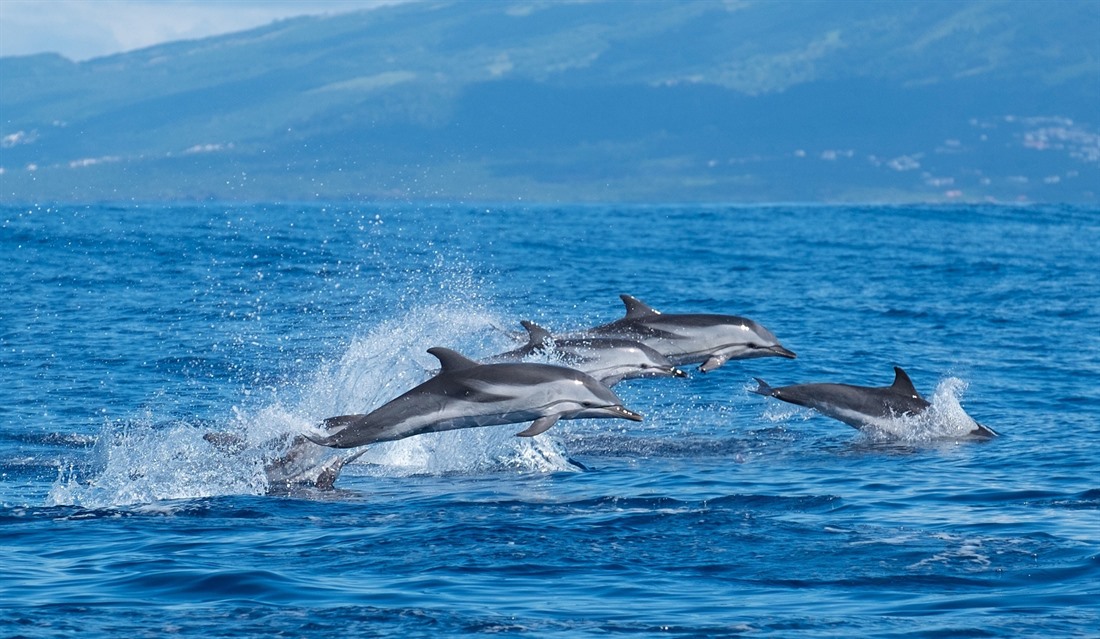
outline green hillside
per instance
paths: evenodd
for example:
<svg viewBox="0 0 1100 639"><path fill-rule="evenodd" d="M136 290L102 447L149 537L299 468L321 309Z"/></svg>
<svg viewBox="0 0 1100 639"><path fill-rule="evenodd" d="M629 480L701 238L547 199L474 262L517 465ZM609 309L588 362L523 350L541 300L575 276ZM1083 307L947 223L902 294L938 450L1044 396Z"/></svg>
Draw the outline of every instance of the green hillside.
<svg viewBox="0 0 1100 639"><path fill-rule="evenodd" d="M0 196L5 201L136 199L252 199L383 198L485 200L658 200L787 201L992 199L1095 202L1100 196L1100 16L1095 2L869 2L865 3L609 2L583 3L493 2L422 2L342 15L286 20L255 30L74 63L52 55L0 58Z"/></svg>

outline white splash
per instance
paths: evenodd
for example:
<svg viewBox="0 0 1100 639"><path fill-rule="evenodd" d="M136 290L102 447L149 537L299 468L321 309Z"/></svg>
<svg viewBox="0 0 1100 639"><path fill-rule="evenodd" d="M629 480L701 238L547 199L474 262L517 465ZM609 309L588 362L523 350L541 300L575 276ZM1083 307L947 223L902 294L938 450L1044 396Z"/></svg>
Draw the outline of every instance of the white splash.
<svg viewBox="0 0 1100 639"><path fill-rule="evenodd" d="M895 436L904 443L919 444L970 438L980 425L962 408L961 399L968 386L967 382L955 377L949 377L940 381L932 397L928 399L930 406L918 416L900 416L893 419L899 425L894 430Z"/></svg>
<svg viewBox="0 0 1100 639"><path fill-rule="evenodd" d="M531 438L518 438L514 434L523 429L523 424L433 433L378 445L368 450L358 463L370 469L365 471L374 475L431 475L455 473L480 473L506 469L522 472L555 472L576 469L557 440L547 435Z"/></svg>
<svg viewBox="0 0 1100 639"><path fill-rule="evenodd" d="M961 400L968 386L967 382L955 377L949 377L940 381L933 395L928 399L930 406L919 415L901 415L877 419L877 426L861 429L865 436L873 441L910 444L929 444L970 438L979 425L962 407ZM771 402L764 409L761 417L773 423L785 423L795 420L806 421L821 414L812 409L779 402Z"/></svg>
<svg viewBox="0 0 1100 639"><path fill-rule="evenodd" d="M48 496L48 504L100 508L227 495L262 494L269 490L265 464L285 453L293 436L313 427L326 417L370 411L429 378L439 363L425 351L431 346L449 346L476 358L515 346L494 327L501 320L484 310L450 302L414 308L402 317L384 320L348 345L339 360L320 365L318 371L297 386L281 389L267 404L251 408L233 407L229 418L219 423L178 421L159 424L152 415L136 421L104 426L85 467L63 469ZM518 438L513 435L524 428L520 424L425 435L375 446L354 463L353 474L406 476L416 474L479 473L500 470L539 472L575 470L551 432L536 438ZM203 438L208 433L227 433L233 443L217 447ZM331 456L348 455L348 451L331 451ZM329 450L318 447L318 460Z"/></svg>
<svg viewBox="0 0 1100 639"><path fill-rule="evenodd" d="M906 567L910 570L920 570L929 568L946 567L953 568L958 567L971 572L983 572L991 566L990 552L984 548L982 540L978 538L969 538L947 534L940 534L933 536L949 547L944 550L930 557L925 558Z"/></svg>
<svg viewBox="0 0 1100 639"><path fill-rule="evenodd" d="M74 505L90 508L99 508L186 498L190 499L229 494L260 494L267 490L261 455L248 451L230 455L217 450L202 438L205 430L183 422L160 426L147 421L108 426L93 448L88 469L64 468L48 494L47 505Z"/></svg>

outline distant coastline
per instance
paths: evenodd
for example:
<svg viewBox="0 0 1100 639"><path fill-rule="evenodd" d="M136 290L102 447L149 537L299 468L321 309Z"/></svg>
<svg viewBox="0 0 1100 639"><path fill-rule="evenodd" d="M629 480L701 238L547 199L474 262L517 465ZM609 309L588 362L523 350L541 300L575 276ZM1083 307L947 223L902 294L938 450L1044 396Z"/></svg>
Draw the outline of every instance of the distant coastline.
<svg viewBox="0 0 1100 639"><path fill-rule="evenodd" d="M51 55L0 58L0 202L101 201L386 201L621 202L1013 203L1048 202L1095 204L1100 201L1100 16L1091 2L1027 3L825 4L769 3L730 7L717 3L596 3L516 11L497 3L413 3L348 14L292 19L236 34L176 42L82 62Z"/></svg>

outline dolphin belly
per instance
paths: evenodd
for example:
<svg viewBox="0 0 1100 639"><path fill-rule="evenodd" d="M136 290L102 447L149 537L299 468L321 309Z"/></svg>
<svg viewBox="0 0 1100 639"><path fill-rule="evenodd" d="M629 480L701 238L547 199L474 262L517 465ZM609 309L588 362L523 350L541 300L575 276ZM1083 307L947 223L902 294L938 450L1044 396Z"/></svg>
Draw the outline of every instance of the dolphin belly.
<svg viewBox="0 0 1100 639"><path fill-rule="evenodd" d="M907 416L907 414L871 414L851 408L827 404L813 405L813 408L822 414L842 422L860 430L873 429L899 438L905 434L904 424L898 419Z"/></svg>

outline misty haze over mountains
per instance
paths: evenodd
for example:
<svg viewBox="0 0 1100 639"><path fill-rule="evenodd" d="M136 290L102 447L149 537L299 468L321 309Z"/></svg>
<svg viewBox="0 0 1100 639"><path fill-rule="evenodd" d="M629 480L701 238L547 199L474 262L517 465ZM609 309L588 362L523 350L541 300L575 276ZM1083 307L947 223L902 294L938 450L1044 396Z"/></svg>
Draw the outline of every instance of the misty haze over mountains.
<svg viewBox="0 0 1100 639"><path fill-rule="evenodd" d="M0 200L10 202L213 199L234 200L386 199L482 201L1045 201L1100 202L1100 6L1095 2L516 2L419 2L339 15L290 19L241 33L169 44L77 63L52 55L0 58Z"/></svg>

